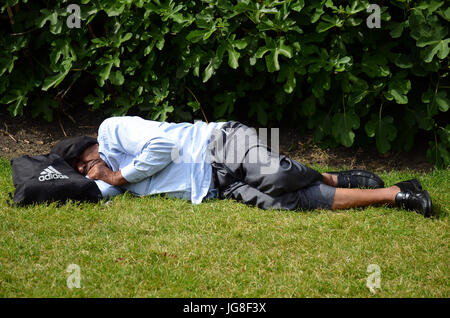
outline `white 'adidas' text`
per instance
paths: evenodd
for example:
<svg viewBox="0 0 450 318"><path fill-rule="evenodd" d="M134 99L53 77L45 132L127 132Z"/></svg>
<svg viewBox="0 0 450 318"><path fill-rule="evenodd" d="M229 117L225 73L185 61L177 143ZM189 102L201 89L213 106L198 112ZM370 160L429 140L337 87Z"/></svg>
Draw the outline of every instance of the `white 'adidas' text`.
<svg viewBox="0 0 450 318"><path fill-rule="evenodd" d="M38 180L42 182L54 179L69 179L69 177L61 173L53 167L51 166L49 166L41 172L39 177Z"/></svg>

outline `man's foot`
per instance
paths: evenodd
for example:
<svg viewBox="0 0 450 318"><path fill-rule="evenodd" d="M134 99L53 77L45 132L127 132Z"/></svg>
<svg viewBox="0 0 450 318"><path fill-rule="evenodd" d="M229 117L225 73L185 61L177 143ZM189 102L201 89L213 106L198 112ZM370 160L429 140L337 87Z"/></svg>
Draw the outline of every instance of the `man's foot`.
<svg viewBox="0 0 450 318"><path fill-rule="evenodd" d="M427 217L432 217L433 213L432 201L430 196L426 190L415 191L405 190L407 191L402 191L397 194L395 198L395 205L408 210L413 210Z"/></svg>
<svg viewBox="0 0 450 318"><path fill-rule="evenodd" d="M382 179L377 175L368 171L362 170L347 170L349 171L329 172L326 173L333 175L337 175L337 183L336 187L341 188L368 188L373 189L384 188L384 183Z"/></svg>
<svg viewBox="0 0 450 318"><path fill-rule="evenodd" d="M397 186L402 190L400 191L420 191L422 190L422 186L418 179L414 179L416 178L400 182L395 184Z"/></svg>

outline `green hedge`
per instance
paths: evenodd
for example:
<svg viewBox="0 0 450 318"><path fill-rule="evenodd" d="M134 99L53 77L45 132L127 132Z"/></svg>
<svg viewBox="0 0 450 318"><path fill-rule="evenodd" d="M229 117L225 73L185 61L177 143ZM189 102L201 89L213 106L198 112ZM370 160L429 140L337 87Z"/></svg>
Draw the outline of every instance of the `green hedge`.
<svg viewBox="0 0 450 318"><path fill-rule="evenodd" d="M375 144L380 152L411 149L419 132L424 131L429 141L428 158L438 166L449 166L450 126L446 112L449 107L449 45L448 28L450 17L449 2L436 0L414 1L373 1L381 6L381 28L368 28L366 21L370 15L368 1L296 0L277 1L257 0L226 1L222 0L189 1L109 0L54 1L50 0L3 0L0 13L0 104L5 104L12 116L22 115L24 107L28 107L33 115L51 121L55 110L61 107L67 92L76 90L85 94L84 100L91 109L102 109L113 115L137 113L155 120L190 120L208 115L209 120L228 119L243 111L262 125L296 122L300 130L312 130L316 141L327 147ZM69 28L66 23L71 13L66 10L70 3L78 3L81 8L81 28Z"/></svg>

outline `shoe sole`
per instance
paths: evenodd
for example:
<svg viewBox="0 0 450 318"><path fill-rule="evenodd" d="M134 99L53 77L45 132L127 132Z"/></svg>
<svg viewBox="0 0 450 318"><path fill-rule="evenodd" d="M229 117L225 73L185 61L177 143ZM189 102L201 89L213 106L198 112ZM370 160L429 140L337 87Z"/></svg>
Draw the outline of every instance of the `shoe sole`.
<svg viewBox="0 0 450 318"><path fill-rule="evenodd" d="M429 217L433 216L433 209L432 202L431 198L429 194L426 190L423 190L423 192L427 200L427 205L425 209L424 215L425 217Z"/></svg>

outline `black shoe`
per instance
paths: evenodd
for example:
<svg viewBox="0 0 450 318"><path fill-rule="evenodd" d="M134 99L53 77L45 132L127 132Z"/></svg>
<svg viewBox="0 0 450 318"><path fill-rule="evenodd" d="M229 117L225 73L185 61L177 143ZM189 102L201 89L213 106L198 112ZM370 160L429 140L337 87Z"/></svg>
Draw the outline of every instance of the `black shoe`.
<svg viewBox="0 0 450 318"><path fill-rule="evenodd" d="M415 179L412 179L404 181L394 184L394 185L399 187L400 188L402 192L409 191L420 191L422 190L422 186L418 179L413 178Z"/></svg>
<svg viewBox="0 0 450 318"><path fill-rule="evenodd" d="M373 173L363 170L347 170L349 171L332 172L328 172L329 174L333 174L338 176L338 183L337 187L340 188L372 188L370 189L384 188L384 183L382 179L378 176Z"/></svg>
<svg viewBox="0 0 450 318"><path fill-rule="evenodd" d="M431 198L426 190L416 191L412 191L406 190L408 191L402 191L397 194L395 198L395 205L408 210L413 210L427 217L431 217L433 215L433 211L432 202Z"/></svg>

